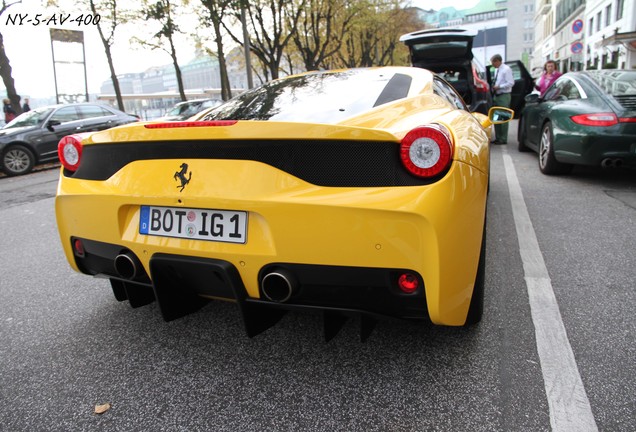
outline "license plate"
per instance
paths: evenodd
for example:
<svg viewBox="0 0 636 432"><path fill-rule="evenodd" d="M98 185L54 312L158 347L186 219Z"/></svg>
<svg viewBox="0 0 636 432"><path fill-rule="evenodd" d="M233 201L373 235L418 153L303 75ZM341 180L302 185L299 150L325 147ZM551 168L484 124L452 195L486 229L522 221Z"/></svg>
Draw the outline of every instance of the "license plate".
<svg viewBox="0 0 636 432"><path fill-rule="evenodd" d="M237 243L246 243L247 227L247 212L223 210L169 207L141 206L140 211L139 234L167 237Z"/></svg>

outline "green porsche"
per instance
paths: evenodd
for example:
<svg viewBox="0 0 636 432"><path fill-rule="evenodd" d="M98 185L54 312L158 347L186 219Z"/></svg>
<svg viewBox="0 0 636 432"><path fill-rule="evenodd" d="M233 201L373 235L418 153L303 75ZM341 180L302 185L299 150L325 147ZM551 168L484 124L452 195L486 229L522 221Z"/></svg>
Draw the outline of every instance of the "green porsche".
<svg viewBox="0 0 636 432"><path fill-rule="evenodd" d="M568 173L574 165L636 168L636 70L591 70L582 72L571 72L563 75L549 87L542 97L536 94L526 96L526 104L521 114L518 131L518 141L519 151L535 150L539 155L539 167L542 173L550 175Z"/></svg>

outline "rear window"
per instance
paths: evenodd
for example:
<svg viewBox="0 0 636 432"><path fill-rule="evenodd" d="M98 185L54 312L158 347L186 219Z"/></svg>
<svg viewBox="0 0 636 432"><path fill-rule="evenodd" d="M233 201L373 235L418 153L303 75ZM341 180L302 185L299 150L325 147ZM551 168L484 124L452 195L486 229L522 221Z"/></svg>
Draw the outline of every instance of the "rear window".
<svg viewBox="0 0 636 432"><path fill-rule="evenodd" d="M616 71L601 70L597 71L587 71L588 76L594 80L604 91L613 96L636 95L636 71Z"/></svg>
<svg viewBox="0 0 636 432"><path fill-rule="evenodd" d="M370 69L355 69L333 73L311 73L269 82L257 88L242 94L209 112L202 120L267 120L324 123L334 123L364 112L376 106L406 97L410 89L412 78L408 75Z"/></svg>
<svg viewBox="0 0 636 432"><path fill-rule="evenodd" d="M471 42L467 41L450 41L431 42L430 40L425 43L414 44L409 47L411 47L412 57L417 61L429 59L433 59L437 60L442 59L447 59L462 58L466 57L466 53L471 49Z"/></svg>

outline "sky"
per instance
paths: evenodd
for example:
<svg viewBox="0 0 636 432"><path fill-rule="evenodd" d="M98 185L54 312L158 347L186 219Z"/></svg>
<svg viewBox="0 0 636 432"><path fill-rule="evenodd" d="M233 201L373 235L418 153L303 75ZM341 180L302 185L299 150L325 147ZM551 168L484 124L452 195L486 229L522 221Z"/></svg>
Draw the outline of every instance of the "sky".
<svg viewBox="0 0 636 432"><path fill-rule="evenodd" d="M56 9L46 6L46 0L22 0L22 3L9 7L0 18L0 31L3 35L5 48L11 64L16 90L22 97L41 98L55 96L55 82L53 66L53 51L58 65L57 74L58 89L61 94L66 91L84 94L84 75L80 64L73 66L63 65L61 61L81 62L83 57L79 44L54 44L56 49L52 50L49 33L51 28L60 28L83 31L85 43L86 80L90 94L98 93L102 82L110 78L106 54L87 6L84 11L72 0L58 0L60 7ZM129 40L135 31L134 27L117 31L113 52L115 70L117 74L140 72L152 66L170 64L171 60L167 53L160 50L153 51L129 44ZM426 9L438 10L443 7L452 6L458 9L465 9L475 6L480 0L410 0L410 5ZM194 57L194 45L183 36L177 55L180 63L185 64ZM131 0L121 0L119 4L137 4ZM64 25L60 20L65 18ZM4 87L0 82L0 90ZM72 50L71 46L79 49ZM6 0L10 3L15 0Z"/></svg>

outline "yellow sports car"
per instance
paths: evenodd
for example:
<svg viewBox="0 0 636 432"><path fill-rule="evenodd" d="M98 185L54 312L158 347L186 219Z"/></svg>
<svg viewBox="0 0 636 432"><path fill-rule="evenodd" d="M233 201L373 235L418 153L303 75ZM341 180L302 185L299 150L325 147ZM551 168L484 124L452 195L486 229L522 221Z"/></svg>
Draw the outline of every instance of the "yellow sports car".
<svg viewBox="0 0 636 432"><path fill-rule="evenodd" d="M188 121L137 123L87 135L70 135L60 141L58 150L62 166L56 201L56 215L63 249L71 266L79 272L109 279L116 298L135 307L157 300L163 317L168 321L195 311L212 298L236 302L250 337L272 326L288 310L318 310L325 315L325 338L332 339L348 316L361 316L361 336L365 340L378 317L429 319L435 324L457 326L473 324L481 320L484 290L484 259L486 204L489 180L489 125L509 121L513 111L494 107L487 116L468 112L460 96L447 82L425 69L404 67L383 67L307 73L275 80L243 94Z"/></svg>

